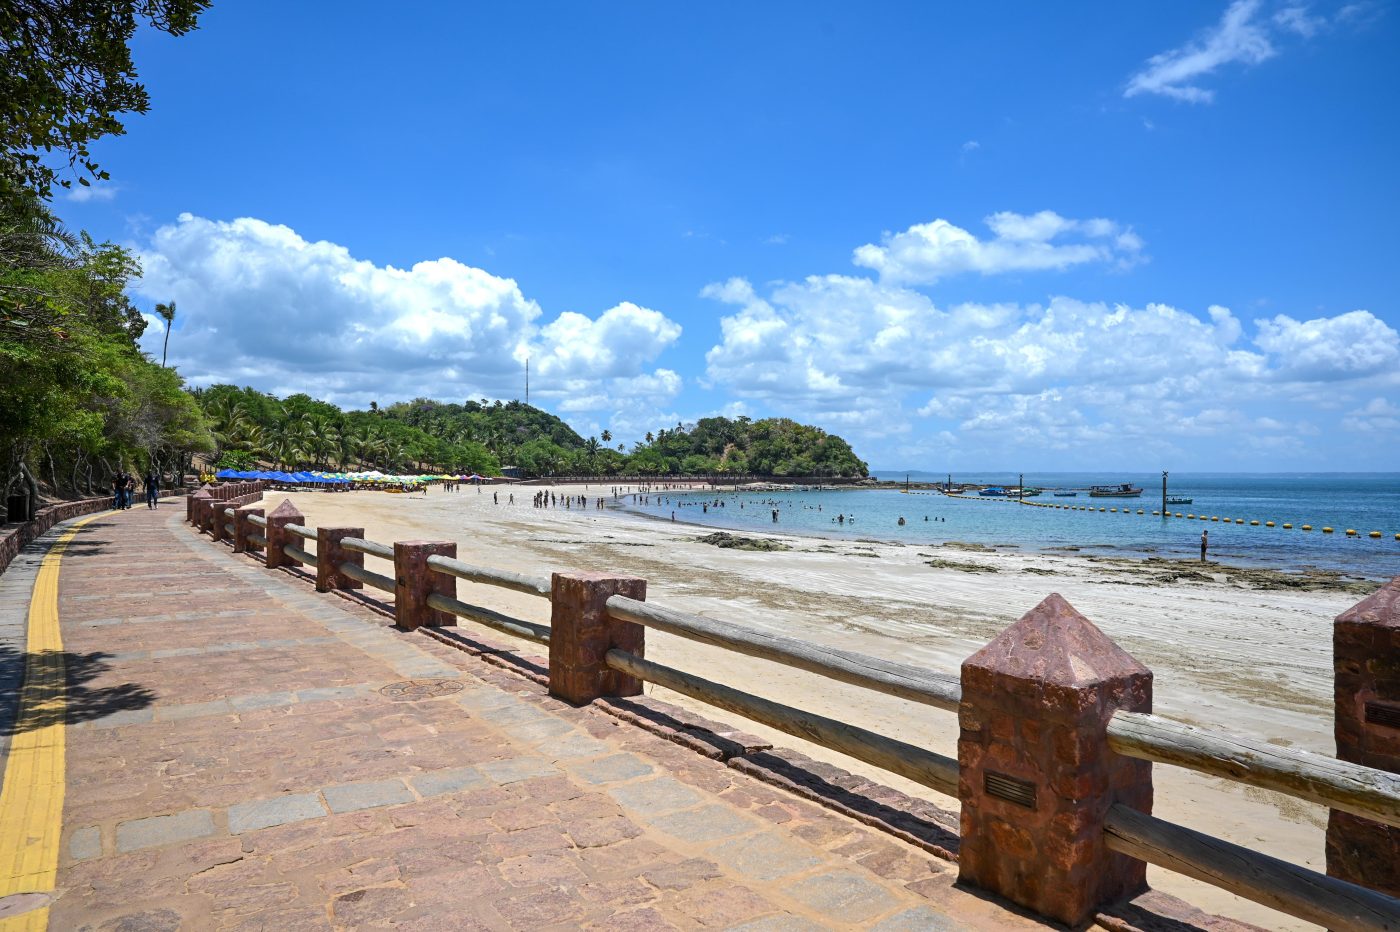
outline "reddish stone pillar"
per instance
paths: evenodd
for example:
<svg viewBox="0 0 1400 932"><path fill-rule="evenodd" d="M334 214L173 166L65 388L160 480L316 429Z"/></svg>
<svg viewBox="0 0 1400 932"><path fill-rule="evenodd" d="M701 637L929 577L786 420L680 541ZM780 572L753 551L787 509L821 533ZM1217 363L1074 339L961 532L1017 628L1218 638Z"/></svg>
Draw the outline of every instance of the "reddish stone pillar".
<svg viewBox="0 0 1400 932"><path fill-rule="evenodd" d="M224 526L232 520L228 513L230 509L234 509L238 506L226 501L211 503L211 532L214 543L231 538L231 536Z"/></svg>
<svg viewBox="0 0 1400 932"><path fill-rule="evenodd" d="M1093 916L1099 906L1146 890L1145 864L1105 848L1102 819L1115 802L1150 814L1152 802L1151 764L1113 754L1106 744L1106 725L1115 710L1151 712L1152 674L1055 593L963 663L959 743L961 819L960 881L980 887L1074 928Z"/></svg>
<svg viewBox="0 0 1400 932"><path fill-rule="evenodd" d="M212 496L208 501L201 502L198 507L199 511L201 530L212 535L213 531L213 507L220 502Z"/></svg>
<svg viewBox="0 0 1400 932"><path fill-rule="evenodd" d="M642 694L642 681L608 668L605 662L606 651L615 648L644 657L645 629L639 625L610 618L605 603L614 594L638 600L645 600L646 580L638 577L621 577L598 573L554 573L552 579L551 639L549 646L549 688L551 695L575 704L585 704L603 696L632 696Z"/></svg>
<svg viewBox="0 0 1400 932"><path fill-rule="evenodd" d="M188 518L191 524L202 530L204 526L202 514L202 507L213 499L207 489L201 488L187 499Z"/></svg>
<svg viewBox="0 0 1400 932"><path fill-rule="evenodd" d="M304 524L304 516L287 498L266 517L268 523L265 534L268 544L265 553L265 566L269 568L290 567L301 567L302 563L286 555L282 547L288 543L297 544L300 539L283 530L287 524Z"/></svg>
<svg viewBox="0 0 1400 932"><path fill-rule="evenodd" d="M1400 774L1400 576L1334 619L1334 647L1335 738L1338 759ZM1400 829L1347 813L1331 810L1326 841L1327 874L1400 898Z"/></svg>
<svg viewBox="0 0 1400 932"><path fill-rule="evenodd" d="M364 539L364 528L340 527L318 527L317 532L317 591L324 592L334 589L349 590L363 588L363 583L340 572L338 568L341 564L348 563L364 568L364 554L357 551L351 551L343 548L340 543L345 537Z"/></svg>
<svg viewBox="0 0 1400 932"><path fill-rule="evenodd" d="M411 631L422 625L436 627L456 624L456 616L433 609L427 603L429 596L435 593L455 598L456 578L448 575L434 572L427 565L427 557L434 555L456 558L457 546L455 542L435 541L406 541L394 543L395 597L395 615L397 627Z"/></svg>
<svg viewBox="0 0 1400 932"><path fill-rule="evenodd" d="M249 521L250 516L264 516L264 509L257 506L245 506L234 511L235 534L233 541L233 548L235 553L241 553L257 548L248 541L248 536L261 528Z"/></svg>

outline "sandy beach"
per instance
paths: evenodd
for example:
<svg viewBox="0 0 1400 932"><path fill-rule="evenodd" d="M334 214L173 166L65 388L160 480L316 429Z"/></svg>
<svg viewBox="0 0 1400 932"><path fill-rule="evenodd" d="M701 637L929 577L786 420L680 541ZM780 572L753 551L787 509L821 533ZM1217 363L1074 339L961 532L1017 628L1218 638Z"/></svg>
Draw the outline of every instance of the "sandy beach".
<svg viewBox="0 0 1400 932"><path fill-rule="evenodd" d="M650 601L744 625L948 672L1052 591L1060 594L1155 673L1155 712L1180 721L1223 728L1277 743L1331 754L1332 742L1331 621L1362 596L1349 592L1257 589L1212 568L1211 579L1164 583L1131 561L1091 560L1082 553L1034 554L999 548L933 547L770 535L791 548L777 553L724 549L696 541L708 530L610 511L531 508L535 486L467 488L401 496L375 492L272 494L270 504L289 497L313 525L362 525L373 540L438 539L458 541L461 560L534 574L563 569L606 570L646 577ZM811 675L648 631L648 656L660 662L951 755L956 753L956 716L839 684ZM1160 764L1154 770L1157 815L1322 871L1326 809ZM813 745L658 689L657 696L930 800L956 811L957 801ZM1315 928L1175 874L1150 869L1151 884L1210 910L1275 929ZM462 583L461 597L529 620L548 621L548 603L523 594ZM568 486L559 493L607 495L607 488ZM971 572L973 566L996 566L996 574ZM386 571L372 557L366 567Z"/></svg>

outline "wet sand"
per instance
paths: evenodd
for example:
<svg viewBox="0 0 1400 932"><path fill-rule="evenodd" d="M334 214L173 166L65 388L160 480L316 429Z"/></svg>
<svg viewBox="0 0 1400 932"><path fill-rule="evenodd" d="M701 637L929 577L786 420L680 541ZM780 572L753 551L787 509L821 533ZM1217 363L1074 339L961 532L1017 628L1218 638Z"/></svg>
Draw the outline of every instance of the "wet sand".
<svg viewBox="0 0 1400 932"><path fill-rule="evenodd" d="M1333 589L1258 588L1259 581L1212 565L1162 565L1073 552L1024 554L1012 549L949 545L933 547L764 534L791 549L759 552L698 542L712 530L609 511L532 508L533 485L408 495L368 492L275 494L270 501L290 497L312 525L363 525L370 540L441 539L458 541L461 560L536 575L562 569L610 571L646 577L649 601L747 626L954 673L965 658L1052 592L1057 592L1155 673L1155 712L1180 721L1223 728L1284 745L1332 754L1331 621L1363 596ZM654 632L648 632L648 658L955 756L956 716ZM1154 770L1157 815L1315 869L1324 870L1325 808L1160 764ZM818 747L649 685L648 692L808 754L957 810L955 800ZM1211 910L1274 929L1315 928L1194 881L1152 868L1151 884ZM460 597L527 619L548 621L547 601L506 590L459 583ZM607 495L607 488L557 488L561 494ZM367 567L384 572L384 564L368 557Z"/></svg>

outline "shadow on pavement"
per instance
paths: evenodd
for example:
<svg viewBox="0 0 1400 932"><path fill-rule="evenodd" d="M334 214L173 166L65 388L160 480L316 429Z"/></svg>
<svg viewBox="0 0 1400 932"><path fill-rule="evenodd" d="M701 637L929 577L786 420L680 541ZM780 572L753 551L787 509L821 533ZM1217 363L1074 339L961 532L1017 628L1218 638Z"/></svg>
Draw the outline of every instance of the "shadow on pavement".
<svg viewBox="0 0 1400 932"><path fill-rule="evenodd" d="M64 651L33 654L0 645L0 735L12 735L22 730L35 730L61 721L72 724L98 719L117 712L144 709L155 703L156 695L144 686L132 683L92 687L92 682L110 669L110 654L102 652L76 653ZM36 708L21 725L19 718L19 701L27 667L32 659L47 659L56 656L61 659L67 675L62 707L56 704L57 690L41 691L37 697Z"/></svg>

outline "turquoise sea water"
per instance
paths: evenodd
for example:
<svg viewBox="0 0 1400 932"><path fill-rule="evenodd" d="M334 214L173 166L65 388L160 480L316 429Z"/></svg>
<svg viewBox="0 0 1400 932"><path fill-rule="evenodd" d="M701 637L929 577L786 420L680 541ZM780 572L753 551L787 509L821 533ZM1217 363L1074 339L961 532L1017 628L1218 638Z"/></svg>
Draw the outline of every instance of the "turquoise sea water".
<svg viewBox="0 0 1400 932"><path fill-rule="evenodd" d="M1194 499L1191 505L1171 506L1170 511L1219 516L1220 522L1153 517L1150 512L1160 508L1161 474L1027 473L1024 483L1047 490L1035 502L1118 508L1119 513L1069 511L1018 506L1014 501L978 498L974 493L957 499L933 492L864 489L773 493L652 493L649 505L626 495L619 504L629 511L669 520L673 512L677 521L752 533L781 532L846 539L869 538L907 543L956 541L1017 545L1026 551L1072 546L1084 549L1176 558L1198 556L1201 530L1210 530L1210 558L1232 563L1292 570L1315 567L1383 580L1400 574L1400 473L1344 474L1172 474L1169 494ZM1090 499L1088 485L1128 482L1145 489L1140 499ZM1016 486L1016 474L954 474L953 481ZM1081 490L1076 498L1053 498L1053 488ZM839 513L856 520L840 526L832 520ZM1224 517L1245 519L1245 525L1224 524ZM1343 532L1351 527L1361 534L1349 540ZM1380 541L1367 537L1372 530L1383 532ZM1322 534L1323 525L1335 528L1334 534ZM1314 531L1301 531L1302 524L1312 524ZM1270 519L1279 527L1263 526Z"/></svg>

